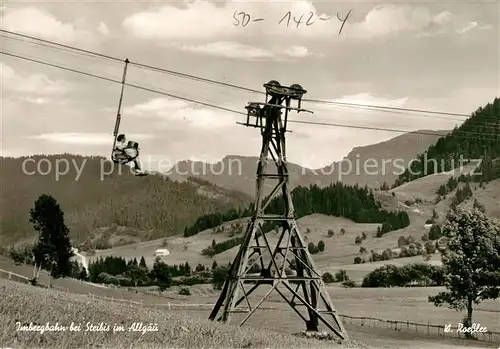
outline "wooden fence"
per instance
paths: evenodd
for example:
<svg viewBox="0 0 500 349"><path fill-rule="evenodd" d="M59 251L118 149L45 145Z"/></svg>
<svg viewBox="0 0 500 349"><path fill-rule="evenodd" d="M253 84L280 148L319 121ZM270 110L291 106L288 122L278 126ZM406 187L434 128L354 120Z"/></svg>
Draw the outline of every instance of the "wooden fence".
<svg viewBox="0 0 500 349"><path fill-rule="evenodd" d="M344 323L350 323L368 327L389 328L393 329L395 331L403 331L407 332L411 331L425 334L429 337L459 338L466 339L465 333L458 331L458 326L452 326L448 327L443 325L438 325L427 323L427 324L396 320L390 320L368 317L359 317L340 314L340 316L344 319ZM486 332L477 332L473 334L478 340L483 341L497 343L500 345L500 332L492 331L488 331Z"/></svg>
<svg viewBox="0 0 500 349"><path fill-rule="evenodd" d="M429 337L462 338L466 338L465 333L459 332L457 326L452 326L448 328L444 325L426 324L396 320L389 320L370 317L359 317L340 314L338 315L344 319L344 323L356 324L362 326L382 328L389 328L395 331L403 331L407 332L411 331L425 334ZM141 300L140 302L116 298L112 297L100 296L90 293L85 295L93 300L102 300L127 304L131 307L136 306L159 309L178 310L212 310L215 304L207 303L202 304L180 303L145 303ZM475 337L481 341L497 343L500 345L500 332L491 331L479 332L474 333ZM25 283L29 283L29 278L21 275L0 269L0 276L15 281ZM283 311L283 309L268 307L260 307L262 310ZM68 289L61 288L54 285L53 288L70 293Z"/></svg>
<svg viewBox="0 0 500 349"><path fill-rule="evenodd" d="M429 337L460 338L465 339L465 333L459 332L457 326L450 326L448 329L445 325L424 324L407 321L393 320L389 320L370 317L361 317L351 316L343 314L338 315L344 319L344 323L349 323L362 326L384 328L390 328L396 331L403 331L407 332L412 331L425 334ZM177 310L213 310L214 304L209 303L200 304L184 303L166 303L162 304L158 303L151 304L129 300L120 299L116 299L112 297L105 297L99 296L89 293L88 296L92 299L100 299L114 302L127 303L131 306L136 306L160 309ZM491 342L500 344L500 332L491 331L474 333L475 337L480 341ZM283 311L285 310L272 307L259 307L259 309L277 311Z"/></svg>

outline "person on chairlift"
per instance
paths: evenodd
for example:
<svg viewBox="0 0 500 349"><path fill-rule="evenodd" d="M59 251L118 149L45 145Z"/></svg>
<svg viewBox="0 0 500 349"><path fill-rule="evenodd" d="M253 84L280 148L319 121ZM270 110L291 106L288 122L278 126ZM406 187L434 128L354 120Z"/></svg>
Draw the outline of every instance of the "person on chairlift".
<svg viewBox="0 0 500 349"><path fill-rule="evenodd" d="M140 165L139 158L139 153L138 144L135 142L127 142L126 138L124 134L120 134L117 138L117 143L115 149L120 156L118 157L126 163L133 161L134 163L134 171L136 175L142 175L146 173L140 169Z"/></svg>

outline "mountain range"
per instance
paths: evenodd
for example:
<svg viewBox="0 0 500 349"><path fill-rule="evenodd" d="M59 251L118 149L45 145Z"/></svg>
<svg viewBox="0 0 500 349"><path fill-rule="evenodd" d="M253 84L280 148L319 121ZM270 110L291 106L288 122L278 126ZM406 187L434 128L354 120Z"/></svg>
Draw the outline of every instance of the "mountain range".
<svg viewBox="0 0 500 349"><path fill-rule="evenodd" d="M291 187L315 184L321 187L340 181L345 184L366 186L374 188L378 188L385 182L390 186L407 167L409 162L425 151L442 137L451 131L441 130L420 130L401 135L390 140L371 145L360 147L356 147L340 161L334 162L323 168L311 169L289 162L288 167ZM169 171L168 175L171 179L181 181L189 177L196 177L230 190L236 190L252 197L255 197L255 183L258 157L249 157L234 155L228 155L216 164L209 164L187 160L179 162ZM272 191L271 184L267 184L266 192ZM276 168L274 163L270 162L269 166Z"/></svg>

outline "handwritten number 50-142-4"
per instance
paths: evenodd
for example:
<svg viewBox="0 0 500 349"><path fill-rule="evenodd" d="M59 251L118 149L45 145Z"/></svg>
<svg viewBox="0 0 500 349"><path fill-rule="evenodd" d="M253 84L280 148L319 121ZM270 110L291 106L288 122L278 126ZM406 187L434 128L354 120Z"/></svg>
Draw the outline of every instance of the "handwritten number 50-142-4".
<svg viewBox="0 0 500 349"><path fill-rule="evenodd" d="M310 12L307 16L303 13L297 20L297 17L293 16L291 11L288 11L279 21L277 24L280 25L285 22L286 27L290 27L292 19L298 29L301 24L305 24L306 26L310 26L317 21L312 19L315 15L314 12ZM235 21L234 26L239 26L246 27L251 22L264 21L264 18L256 18L252 19L248 13L244 12L239 12L236 9L232 17ZM352 9L346 14L345 18L341 18L337 12L337 19L342 23L338 34L340 35L346 22L348 19L352 11ZM323 21L328 21L333 17L328 17L324 18L320 16L316 19Z"/></svg>

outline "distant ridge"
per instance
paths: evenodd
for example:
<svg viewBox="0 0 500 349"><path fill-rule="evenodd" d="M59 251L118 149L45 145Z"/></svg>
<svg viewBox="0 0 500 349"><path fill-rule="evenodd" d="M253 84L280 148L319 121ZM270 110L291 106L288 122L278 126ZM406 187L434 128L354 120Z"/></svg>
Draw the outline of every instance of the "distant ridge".
<svg viewBox="0 0 500 349"><path fill-rule="evenodd" d="M323 168L315 169L306 168L294 163L289 163L290 180L293 187L301 185L317 184L323 186L339 181L351 185L358 184L362 186L379 187L385 181L390 185L395 181L399 174L403 172L410 161L437 141L441 137L452 131L440 130L420 130L401 135L389 140L366 146L356 147L341 161L335 162ZM252 197L255 195L255 179L258 157L254 157L234 155L227 155L218 163L208 165L202 162L194 162L189 160L179 161L168 175L172 179L181 181L190 176L200 178L225 188L242 192ZM339 172L341 168L345 169L346 161L351 161L354 165L357 158L361 163L369 159L374 159L380 167L377 174L366 173L362 170L344 175ZM401 171L395 173L394 163L395 159L400 159ZM391 160L388 164L382 165L383 160Z"/></svg>

